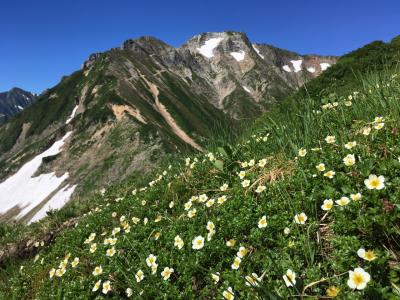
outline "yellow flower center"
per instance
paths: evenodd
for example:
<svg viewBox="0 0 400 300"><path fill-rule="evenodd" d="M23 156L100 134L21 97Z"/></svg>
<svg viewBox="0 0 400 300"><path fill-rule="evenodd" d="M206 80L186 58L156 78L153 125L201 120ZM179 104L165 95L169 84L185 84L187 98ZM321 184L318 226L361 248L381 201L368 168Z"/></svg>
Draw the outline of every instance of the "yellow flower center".
<svg viewBox="0 0 400 300"><path fill-rule="evenodd" d="M355 274L354 274L353 278L353 282L354 282L356 286L361 285L364 281L364 279L362 275L357 273Z"/></svg>
<svg viewBox="0 0 400 300"><path fill-rule="evenodd" d="M378 187L380 183L379 179L375 178L377 179L372 179L370 183L372 187L377 188Z"/></svg>
<svg viewBox="0 0 400 300"><path fill-rule="evenodd" d="M372 252L374 251L369 250L365 252L365 259L369 261L374 260L376 257L374 253Z"/></svg>

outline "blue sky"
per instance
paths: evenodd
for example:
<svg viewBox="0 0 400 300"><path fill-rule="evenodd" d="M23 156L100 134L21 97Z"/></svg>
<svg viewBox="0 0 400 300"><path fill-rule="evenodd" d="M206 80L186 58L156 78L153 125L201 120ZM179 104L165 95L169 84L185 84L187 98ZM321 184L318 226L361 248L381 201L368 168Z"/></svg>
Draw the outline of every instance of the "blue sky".
<svg viewBox="0 0 400 300"><path fill-rule="evenodd" d="M253 42L263 42L304 54L309 53L341 55L374 40L389 40L400 33L400 1L392 0L371 1L347 0L326 1L322 0L288 0L284 1L250 0L202 0L198 1L164 0L140 0L51 0L3 0L0 4L0 92L15 86L35 92L39 92L58 83L62 75L67 75L80 68L82 62L92 53L119 46L125 39L148 35L155 36L173 46L179 46L193 35L203 32L233 30L246 32Z"/></svg>

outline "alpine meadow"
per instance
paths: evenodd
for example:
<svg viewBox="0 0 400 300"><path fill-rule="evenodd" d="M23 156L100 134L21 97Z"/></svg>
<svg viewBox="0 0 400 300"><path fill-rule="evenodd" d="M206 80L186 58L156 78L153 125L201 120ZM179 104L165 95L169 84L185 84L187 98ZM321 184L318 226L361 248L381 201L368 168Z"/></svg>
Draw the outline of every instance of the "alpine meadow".
<svg viewBox="0 0 400 300"><path fill-rule="evenodd" d="M0 95L0 128L0 299L388 299L400 299L400 35L387 42L375 41L342 56L305 55L250 40L245 33L233 31L197 34L179 47L174 47L150 36L126 40L120 47L90 55L80 70L62 78L57 85L37 95L17 88Z"/></svg>

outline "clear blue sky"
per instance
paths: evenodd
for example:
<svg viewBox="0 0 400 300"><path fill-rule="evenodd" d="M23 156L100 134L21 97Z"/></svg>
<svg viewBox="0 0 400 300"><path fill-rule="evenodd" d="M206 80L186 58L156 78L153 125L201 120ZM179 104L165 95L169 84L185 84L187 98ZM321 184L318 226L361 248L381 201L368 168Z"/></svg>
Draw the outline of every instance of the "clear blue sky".
<svg viewBox="0 0 400 300"><path fill-rule="evenodd" d="M80 68L81 63L92 53L118 46L126 39L147 35L155 36L174 46L178 46L192 36L201 32L233 30L246 32L253 42L263 42L304 54L309 53L341 55L374 40L389 40L400 33L400 0L337 0L333 1L315 0L281 0L277 1L257 0L201 0L197 1L165 0L110 0L106 1L100 0L1 0L0 8L0 92L15 86L35 92L39 92L56 84L63 75L67 75Z"/></svg>

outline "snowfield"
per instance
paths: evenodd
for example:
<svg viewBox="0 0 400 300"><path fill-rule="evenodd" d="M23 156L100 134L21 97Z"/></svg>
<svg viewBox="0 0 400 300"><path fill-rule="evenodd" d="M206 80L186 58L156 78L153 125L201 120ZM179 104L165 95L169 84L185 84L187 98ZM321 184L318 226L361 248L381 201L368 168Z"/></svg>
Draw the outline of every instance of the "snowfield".
<svg viewBox="0 0 400 300"><path fill-rule="evenodd" d="M316 71L314 67L310 67L306 69L308 70L307 71L311 73L314 73Z"/></svg>
<svg viewBox="0 0 400 300"><path fill-rule="evenodd" d="M78 110L78 106L79 105L75 106L70 116L67 120L65 124L69 124L75 116L76 114L77 108Z"/></svg>
<svg viewBox="0 0 400 300"><path fill-rule="evenodd" d="M301 66L303 61L301 60L291 60L292 66L293 64L294 72L296 73L300 71L301 71Z"/></svg>
<svg viewBox="0 0 400 300"><path fill-rule="evenodd" d="M264 57L260 52L258 48L257 49L255 45L252 45L254 50L255 50L258 55L263 59L264 59Z"/></svg>
<svg viewBox="0 0 400 300"><path fill-rule="evenodd" d="M331 65L328 63L320 63L321 69L323 71L330 67Z"/></svg>
<svg viewBox="0 0 400 300"><path fill-rule="evenodd" d="M17 207L22 210L17 215L16 219L20 219L28 213L49 196L53 192L58 189L61 184L68 178L69 174L66 173L59 177L56 176L54 172L46 174L41 174L35 177L33 177L41 165L44 157L52 156L60 153L66 140L73 132L68 132L63 137L63 138L57 141L48 149L35 157L30 161L26 163L13 175L4 181L0 183L0 214L4 214L11 209Z"/></svg>
<svg viewBox="0 0 400 300"><path fill-rule="evenodd" d="M288 65L284 65L282 68L283 70L287 72L291 72L291 70L289 66Z"/></svg>
<svg viewBox="0 0 400 300"><path fill-rule="evenodd" d="M30 223L37 221L45 217L47 212L53 209L59 209L63 207L69 200L69 199L73 193L77 185L71 186L71 188L68 184L65 188L61 189L42 207L32 218L29 222Z"/></svg>
<svg viewBox="0 0 400 300"><path fill-rule="evenodd" d="M208 40L207 40L204 45L199 48L197 48L197 51L204 56L208 58L212 58L214 56L213 51L219 44L223 39L224 38L212 38Z"/></svg>
<svg viewBox="0 0 400 300"><path fill-rule="evenodd" d="M238 52L232 52L229 54L233 57L234 57L235 60L239 62L243 60L244 60L245 55L245 51L242 50Z"/></svg>

